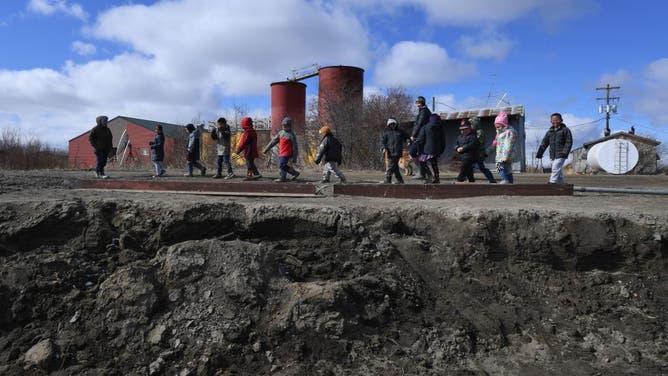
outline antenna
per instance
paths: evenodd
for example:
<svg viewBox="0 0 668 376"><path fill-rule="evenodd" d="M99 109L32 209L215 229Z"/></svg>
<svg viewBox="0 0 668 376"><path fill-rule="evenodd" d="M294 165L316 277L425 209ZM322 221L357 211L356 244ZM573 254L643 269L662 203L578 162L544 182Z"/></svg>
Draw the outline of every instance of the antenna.
<svg viewBox="0 0 668 376"><path fill-rule="evenodd" d="M495 108L499 108L501 103L503 103L507 105L507 106L511 106L511 103L505 99L508 93L506 92L500 97L496 104Z"/></svg>
<svg viewBox="0 0 668 376"><path fill-rule="evenodd" d="M492 74L492 81L490 85L490 88L488 93L487 98L485 105L486 106L488 106L489 100L492 96L492 92L495 85L496 75L497 74Z"/></svg>

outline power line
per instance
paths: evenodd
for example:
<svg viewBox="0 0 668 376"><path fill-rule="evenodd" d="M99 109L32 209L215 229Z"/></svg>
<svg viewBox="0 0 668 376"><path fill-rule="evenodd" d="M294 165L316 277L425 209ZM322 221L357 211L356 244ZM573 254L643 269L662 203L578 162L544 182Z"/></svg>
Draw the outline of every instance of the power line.
<svg viewBox="0 0 668 376"><path fill-rule="evenodd" d="M570 128L571 128L588 125L597 123L604 119L603 117L596 120L591 121L583 123L572 125L566 125ZM551 126L545 127L526 127L525 125L525 129L549 129L550 127Z"/></svg>

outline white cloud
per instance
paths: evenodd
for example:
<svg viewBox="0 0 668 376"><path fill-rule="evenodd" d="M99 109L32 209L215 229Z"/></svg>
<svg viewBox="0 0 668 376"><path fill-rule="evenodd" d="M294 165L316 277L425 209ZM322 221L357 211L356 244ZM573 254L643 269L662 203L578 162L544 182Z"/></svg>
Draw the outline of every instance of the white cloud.
<svg viewBox="0 0 668 376"><path fill-rule="evenodd" d="M407 87L412 87L429 84L436 84L457 81L475 74L475 65L458 61L449 57L447 51L443 48L433 43L404 41L396 44L391 48L387 56L378 63L375 74L376 83L388 87L400 86Z"/></svg>
<svg viewBox="0 0 668 376"><path fill-rule="evenodd" d="M509 2L505 2L486 0L407 0L402 3L411 4L416 4L423 7L432 23L445 23L463 26L477 26L485 24L504 24L525 17L535 12L541 15L549 24L553 25L564 19L580 16L593 6L593 1L589 0L516 0Z"/></svg>
<svg viewBox="0 0 668 376"><path fill-rule="evenodd" d="M251 116L267 116L271 82L286 80L293 69L315 61L321 65L351 65L365 68L369 60L367 33L357 18L346 11L322 3L297 0L274 1L268 0L258 1L250 10L246 1L185 0L156 3L152 5L130 5L109 9L84 30L87 37L115 43L128 51L104 60L94 60L79 64L67 61L61 69L0 70L0 112L17 127L36 130L38 134L47 136L46 142L63 146L67 140L89 129L98 114L125 115L168 122L186 122L199 114L204 119L215 119L235 105L235 101L246 96L266 99L266 103L245 103ZM31 1L33 11L46 14L69 9L72 13L75 6L62 1L42 1ZM92 51L92 46L76 42L71 45L79 53ZM69 131L54 132L56 125L69 126Z"/></svg>
<svg viewBox="0 0 668 376"><path fill-rule="evenodd" d="M640 111L645 112L650 118L654 124L665 128L668 127L668 92L665 87L668 87L668 58L663 58L652 62L648 65L642 73L642 83L639 94L639 98L635 105Z"/></svg>
<svg viewBox="0 0 668 376"><path fill-rule="evenodd" d="M57 13L62 13L76 18L85 21L89 18L87 13L80 4L76 3L68 4L68 2L64 0L30 0L28 6L28 10L39 14L50 15Z"/></svg>
<svg viewBox="0 0 668 376"><path fill-rule="evenodd" d="M603 74L600 78L598 83L599 87L603 87L608 84L612 86L618 86L623 85L627 83L632 82L633 78L632 74L625 70L621 69L613 73L609 73Z"/></svg>
<svg viewBox="0 0 668 376"><path fill-rule="evenodd" d="M76 52L78 54L82 56L89 56L95 54L96 50L96 49L95 45L79 41L74 41L72 44L72 50Z"/></svg>
<svg viewBox="0 0 668 376"><path fill-rule="evenodd" d="M504 60L508 55L513 47L514 43L510 38L492 29L489 29L476 36L466 35L461 36L457 42L457 45L462 49L466 56L473 58L492 59L499 61Z"/></svg>

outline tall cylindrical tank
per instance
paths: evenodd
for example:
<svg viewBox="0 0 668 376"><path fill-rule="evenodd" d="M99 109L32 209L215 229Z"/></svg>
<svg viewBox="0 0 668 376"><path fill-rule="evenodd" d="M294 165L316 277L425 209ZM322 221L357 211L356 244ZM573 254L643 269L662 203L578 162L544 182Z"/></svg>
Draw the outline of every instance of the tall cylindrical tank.
<svg viewBox="0 0 668 376"><path fill-rule="evenodd" d="M358 67L346 66L328 66L319 69L318 109L320 125L327 125L340 131L347 125L352 126L361 119L363 104L363 82L364 70Z"/></svg>
<svg viewBox="0 0 668 376"><path fill-rule="evenodd" d="M633 143L624 139L615 139L596 144L588 151L587 158L587 163L593 171L602 170L612 174L624 174L630 171L637 165L639 158L639 154L637 149Z"/></svg>
<svg viewBox="0 0 668 376"><path fill-rule="evenodd" d="M281 123L284 117L288 116L292 118L293 122L293 131L298 135L303 135L305 131L306 86L304 83L293 81L285 81L283 82L275 82L271 84L271 120L272 134L277 133L281 128Z"/></svg>

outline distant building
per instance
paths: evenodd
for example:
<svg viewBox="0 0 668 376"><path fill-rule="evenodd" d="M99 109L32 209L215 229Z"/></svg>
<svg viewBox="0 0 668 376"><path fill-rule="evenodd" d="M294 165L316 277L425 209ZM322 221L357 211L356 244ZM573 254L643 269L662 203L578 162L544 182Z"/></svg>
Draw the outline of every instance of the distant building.
<svg viewBox="0 0 668 376"><path fill-rule="evenodd" d="M165 137L165 152L167 156L178 144L177 140L185 138L184 126L123 116L118 116L108 121L108 126L113 136L113 148L110 158L118 165L126 161L136 161L150 163L150 152L149 141L154 140L154 130L156 125L162 124ZM89 169L95 167L96 159L88 139L90 130L69 140L68 155L68 167L75 168Z"/></svg>
<svg viewBox="0 0 668 376"><path fill-rule="evenodd" d="M576 173L587 173L592 172L587 164L587 156L589 151L594 145L611 140L618 139L628 140L635 146L638 152L638 164L626 174L657 174L658 160L657 146L661 143L659 141L629 133L623 131L619 131L595 140L585 143L580 147L572 150L573 156L572 166Z"/></svg>
<svg viewBox="0 0 668 376"><path fill-rule="evenodd" d="M525 142L526 138L525 131L525 110L523 105L518 106L475 109L456 112L440 113L445 128L446 136L446 149L441 159L442 162L451 162L456 153L454 148L459 132L458 128L462 119L477 117L481 118L481 128L485 133L486 137L485 144L486 149L490 147L496 135L496 130L493 123L496 116L502 111L508 113L509 124L517 130L516 151L516 156L513 162L513 170L518 171L525 171ZM489 154L485 161L486 165L491 168L495 163L495 154Z"/></svg>

